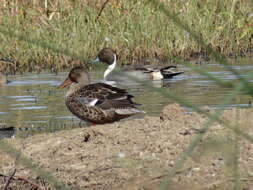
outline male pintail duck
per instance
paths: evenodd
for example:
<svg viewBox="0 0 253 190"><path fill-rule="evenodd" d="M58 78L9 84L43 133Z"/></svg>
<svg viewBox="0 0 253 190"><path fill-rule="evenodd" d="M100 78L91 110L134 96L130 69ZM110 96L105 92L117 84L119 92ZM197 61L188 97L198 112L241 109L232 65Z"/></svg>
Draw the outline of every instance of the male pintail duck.
<svg viewBox="0 0 253 190"><path fill-rule="evenodd" d="M103 48L98 54L97 59L92 63L101 62L106 63L108 66L104 73L104 76L103 77L105 81L107 81L109 76L114 69L115 69L117 62L117 57L116 53L113 49L109 48Z"/></svg>
<svg viewBox="0 0 253 190"><path fill-rule="evenodd" d="M72 69L69 74L67 78L58 88L63 88L68 87L65 101L66 105L70 111L72 113L79 118L86 121L96 124L112 123L139 113L146 113L140 110L135 106L139 105L130 100L134 97L131 95L124 89L117 88L104 83L96 83L90 84L90 80L89 75L84 68L79 66Z"/></svg>
<svg viewBox="0 0 253 190"><path fill-rule="evenodd" d="M182 72L178 72L171 70L177 68L177 66L166 66L164 67L156 67L152 68L142 67L138 67L135 69L134 70L138 71L142 71L143 73L147 73L149 74L151 79L153 80L157 80L173 78L175 76L184 73ZM93 63L99 62L100 61L109 65L105 71L104 74L104 78L105 82L107 80L110 73L115 69L117 63L117 57L116 53L113 49L106 47L107 48L103 48L98 54L98 56L97 58Z"/></svg>
<svg viewBox="0 0 253 190"><path fill-rule="evenodd" d="M154 80L169 79L173 78L173 77L183 73L185 73L181 71L179 72L178 72L174 70L175 68L176 70L177 66L166 66L162 67L152 67L154 68L148 67L139 67L135 69L138 70L143 71L143 73L149 73L152 80Z"/></svg>

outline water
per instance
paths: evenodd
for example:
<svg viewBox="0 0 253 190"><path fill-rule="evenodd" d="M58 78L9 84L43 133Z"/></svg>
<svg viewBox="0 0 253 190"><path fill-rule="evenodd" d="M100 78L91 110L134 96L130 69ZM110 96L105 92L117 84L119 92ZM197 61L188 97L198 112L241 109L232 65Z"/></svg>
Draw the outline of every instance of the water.
<svg viewBox="0 0 253 190"><path fill-rule="evenodd" d="M3 125L25 128L37 128L64 127L79 126L80 120L71 114L67 109L64 102L64 90L56 90L56 86L60 84L66 77L68 73L60 73L57 75L49 73L35 74L30 74L11 76L8 78L12 82L0 87L0 126ZM200 106L207 105L215 109L219 108L222 101L225 96L231 93L232 89L221 87L217 85L206 77L192 71L188 68L180 66L181 70L185 71L185 73L162 83L158 81L151 82L152 86L165 88L169 92L173 93L187 101L195 105ZM137 83L127 79L120 82L120 86L126 89L136 96L135 101L144 105L140 107L150 115L158 115L164 106L174 101L147 87L142 83ZM199 65L199 67L219 78L228 81L235 81L238 79L233 74L223 67L217 64ZM248 107L252 97L241 93L236 96L228 107ZM233 64L232 67L241 73L241 76L247 76L247 72L252 71L253 65L250 64L252 60L248 60L243 63L237 64ZM102 71L92 72L93 82L102 77Z"/></svg>

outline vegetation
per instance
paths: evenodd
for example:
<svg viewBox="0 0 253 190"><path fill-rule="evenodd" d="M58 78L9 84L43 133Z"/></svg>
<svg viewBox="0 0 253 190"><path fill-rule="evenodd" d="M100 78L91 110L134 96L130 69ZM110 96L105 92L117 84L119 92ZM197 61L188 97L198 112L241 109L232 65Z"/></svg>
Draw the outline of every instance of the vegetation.
<svg viewBox="0 0 253 190"><path fill-rule="evenodd" d="M171 154L162 157L168 159L163 167L167 172L153 179L161 179L160 189L169 189L173 184L173 178L176 174L186 171L183 167L197 153L199 158L208 154L209 150L215 153L222 152L224 159L216 158L216 160L225 160L229 180L221 180L218 170L214 170L215 163L204 162L205 166L210 165L217 178L216 182L225 184L229 182L233 183L234 189L241 189L241 184L250 182L250 162L243 162L242 156L246 156L248 161L250 146L243 141L253 144L253 137L248 129L252 125L246 116L250 117L249 113L242 115L237 110L233 110L235 118L230 120L232 114L228 115L229 120L221 114L226 107L237 95L244 93L252 97L253 91L251 83L253 76L253 72L248 72L246 77L233 68L227 65L228 61L222 55L240 55L252 49L253 25L252 1L248 0L163 0L166 7L154 0L134 0L130 1L116 0L85 0L59 0L49 1L3 0L0 5L1 22L0 29L0 59L14 70L25 71L38 71L44 69L50 69L54 71L70 68L72 64L83 62L95 57L99 49L105 46L110 46L115 48L120 56L121 63L132 63L133 59L152 58L165 60L170 58L176 60L188 59L196 55L212 54L214 59L221 62L238 80L234 81L224 80L214 76L203 69L193 68L189 64L189 68L209 78L222 87L232 87L231 93L223 98L221 102L221 109L210 111L205 110L163 88L156 88L147 81L143 83L144 86L182 105L202 114L196 121L190 119L196 114L186 114L182 111L184 120L178 120L177 109L171 108L167 110L174 112L177 124L175 127L169 114L168 122L161 123L170 124L170 130L161 131L162 127L160 127L162 118L158 118L158 125L152 123L151 127L158 129L157 136L150 132L150 128L137 122L143 127L148 130L139 136L150 134L155 140L148 138L147 146L150 152L165 153ZM57 189L70 189L47 171L48 165L44 169L40 159L36 161L36 154L32 154L23 148L25 144L18 140L22 152L4 140L0 140L0 149L15 159L15 163L22 165L34 172L38 178L45 180ZM67 151L60 147L67 147L71 152L78 141L83 145L77 147L83 149L85 137L79 133L72 136L67 133L67 137L76 143L69 147L69 139L65 142L68 146L61 144L58 150ZM106 146L111 139L117 140L110 144L121 146L120 151L125 149L117 138L109 138L105 136L108 132L98 136L105 139ZM179 143L166 144L168 137L172 140L180 137L173 134L180 134L181 138L188 141L181 141L183 146L172 146ZM159 149L152 149L149 142L156 142L164 135L162 141L157 144ZM112 129L126 130L135 133L131 124L130 128L113 126ZM74 159L69 159L70 154L57 153L68 156L68 160L80 161L80 149ZM46 146L42 146L47 148L46 152L39 149L40 153L52 153L55 157L56 146L52 151ZM204 179L206 174L212 174L203 169L199 179ZM232 134L222 133L223 127L229 130ZM163 152L159 150L162 144L166 145ZM77 185L65 179L66 184ZM169 162L174 153L177 152L172 162ZM78 181L86 182L88 178L82 178ZM5 186L5 188L12 179L11 175ZM56 170L54 165L53 171L60 172L61 168ZM144 141L140 137L141 149ZM192 169L199 169L190 163ZM139 82L134 76L129 78ZM184 148L179 155L179 147ZM171 147L177 149L170 153ZM53 134L53 140L59 141ZM216 128L209 129L216 123ZM6 70L1 63L0 68ZM35 157L33 161L27 157ZM203 121L203 116L209 118ZM15 167L12 176L17 171ZM107 151L106 158L110 158ZM50 145L55 144L51 140ZM52 161L52 155L48 158ZM90 134L95 136L94 131ZM183 178L179 178L181 183ZM149 167L152 168L149 161ZM106 148L102 150L110 150ZM217 187L217 183L213 185Z"/></svg>
<svg viewBox="0 0 253 190"><path fill-rule="evenodd" d="M88 58L95 58L97 51L104 46L109 46L115 48L120 56L121 63L127 63L144 58L165 60L173 56L178 56L182 58L190 58L199 53L205 53L205 51L195 40L191 38L191 34L178 28L165 14L147 0L134 0L130 1L118 0L104 1L100 0L92 1L70 0L38 1L40 0L27 1L23 0L19 1L14 0L10 1L4 0L0 5L1 26L0 27L0 57L12 57L17 61L15 66L21 68L25 71L31 71L45 69L60 70L71 67L69 65L80 61L84 61ZM167 0L166 5L169 10L174 13L177 18L190 26L196 33L202 37L209 46L225 55L240 55L253 48L252 36L253 36L253 14L250 1L240 0L221 1L217 0ZM52 49L57 50L65 50L72 53L77 56L70 56L62 51L52 51ZM30 43L31 41L44 43L44 47L35 43Z"/></svg>

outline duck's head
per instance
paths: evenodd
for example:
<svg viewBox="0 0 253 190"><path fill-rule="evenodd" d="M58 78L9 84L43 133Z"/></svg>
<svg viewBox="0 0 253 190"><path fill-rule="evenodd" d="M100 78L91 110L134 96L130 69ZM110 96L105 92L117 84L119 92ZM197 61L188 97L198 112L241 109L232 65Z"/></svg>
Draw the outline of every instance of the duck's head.
<svg viewBox="0 0 253 190"><path fill-rule="evenodd" d="M72 68L66 80L60 85L57 87L60 89L67 87L69 87L69 89L73 91L74 90L78 89L84 86L89 84L90 82L90 78L88 73L84 67L80 66Z"/></svg>
<svg viewBox="0 0 253 190"><path fill-rule="evenodd" d="M107 63L105 64L109 65L105 72L104 73L104 79L106 80L108 76L113 70L116 66L116 61L117 57L116 53L113 49L106 47L108 48L103 48L98 54L98 56L96 60L92 62L94 63L98 62Z"/></svg>
<svg viewBox="0 0 253 190"><path fill-rule="evenodd" d="M116 58L116 52L111 48L106 47L99 51L98 56L96 60L107 64L110 65L112 65L114 62Z"/></svg>

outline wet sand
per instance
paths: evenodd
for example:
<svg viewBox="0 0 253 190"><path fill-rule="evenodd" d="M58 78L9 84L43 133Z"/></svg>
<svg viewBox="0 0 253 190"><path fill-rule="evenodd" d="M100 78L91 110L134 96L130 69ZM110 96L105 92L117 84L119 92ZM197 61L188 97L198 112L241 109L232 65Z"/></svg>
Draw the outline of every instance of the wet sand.
<svg viewBox="0 0 253 190"><path fill-rule="evenodd" d="M131 190L144 189L158 189L161 182L178 161L179 157L188 147L192 139L203 132L200 130L208 120L204 115L196 113L189 113L177 104L172 104L165 107L159 117L154 117L146 116L141 119L128 120L111 124L69 130L48 134L42 134L23 139L22 138L6 139L6 141L22 151L27 157L32 159L42 168L52 173L55 177L69 185L74 189L127 189ZM180 169L176 173L172 180L171 189L232 189L237 176L239 175L241 180L238 184L241 189L251 189L253 186L253 147L251 143L243 138L237 136L229 129L216 122L212 126L205 135L191 155ZM19 164L12 158L0 151L0 174L9 175L14 168L18 169L15 176L22 176L38 184L42 187L51 187L45 183L34 173L25 167ZM250 135L253 135L252 125L253 109L234 109L226 110L221 118L231 124L238 124L242 130ZM31 185L15 180L9 185L14 189L29 189ZM3 177L0 177L0 188L1 190L6 182ZM238 162L234 154L238 152L239 169L232 164ZM212 112L207 109L206 112Z"/></svg>

